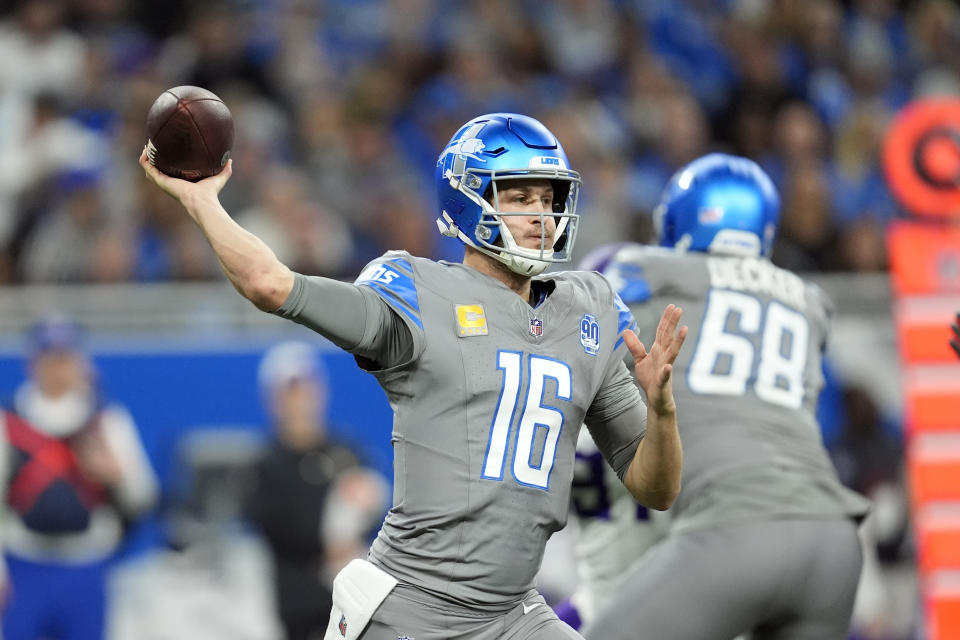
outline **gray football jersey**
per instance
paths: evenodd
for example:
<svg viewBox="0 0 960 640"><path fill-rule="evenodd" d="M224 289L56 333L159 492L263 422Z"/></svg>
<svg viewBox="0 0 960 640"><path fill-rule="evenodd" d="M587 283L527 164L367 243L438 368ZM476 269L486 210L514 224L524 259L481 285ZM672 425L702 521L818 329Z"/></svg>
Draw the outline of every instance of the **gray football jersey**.
<svg viewBox="0 0 960 640"><path fill-rule="evenodd" d="M675 364L673 383L684 454L683 488L672 510L678 529L719 522L787 516L807 517L864 516L870 503L841 485L823 444L815 410L823 383L822 354L827 337L830 306L821 289L763 259L676 252L655 247L627 246L618 252L605 269L605 275L636 316L640 340L649 345L654 337L659 316L666 303L681 305L690 332Z"/></svg>
<svg viewBox="0 0 960 640"><path fill-rule="evenodd" d="M605 457L623 476L646 427L641 397L623 361L621 330L634 325L631 314L599 274L576 272L549 274L534 280L533 287L545 297L535 309L500 281L460 264L415 258L404 252L389 252L366 267L355 284L378 303L366 307L382 314L351 351L358 355L358 362L377 377L393 409L394 502L370 551L370 559L400 579L467 606L504 606L518 601L534 584L548 536L565 525L569 504L575 447L581 423L586 422ZM631 408L639 416L634 428L617 431L607 422ZM384 331L394 337L384 342Z"/></svg>

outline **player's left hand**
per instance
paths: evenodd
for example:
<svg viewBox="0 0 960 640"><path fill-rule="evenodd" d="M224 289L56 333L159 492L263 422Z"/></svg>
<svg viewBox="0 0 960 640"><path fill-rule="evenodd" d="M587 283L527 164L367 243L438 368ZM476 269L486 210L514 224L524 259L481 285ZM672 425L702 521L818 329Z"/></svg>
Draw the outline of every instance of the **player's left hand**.
<svg viewBox="0 0 960 640"><path fill-rule="evenodd" d="M950 345L956 353L959 358L960 356L960 312L957 312L955 322L951 324L951 328L953 334L949 342Z"/></svg>
<svg viewBox="0 0 960 640"><path fill-rule="evenodd" d="M677 329L682 313L682 309L671 304L666 307L658 325L655 340L648 351L632 331L626 330L621 334L634 359L635 377L647 396L648 409L662 415L672 413L676 411L671 382L672 366L688 333L688 327L684 326Z"/></svg>

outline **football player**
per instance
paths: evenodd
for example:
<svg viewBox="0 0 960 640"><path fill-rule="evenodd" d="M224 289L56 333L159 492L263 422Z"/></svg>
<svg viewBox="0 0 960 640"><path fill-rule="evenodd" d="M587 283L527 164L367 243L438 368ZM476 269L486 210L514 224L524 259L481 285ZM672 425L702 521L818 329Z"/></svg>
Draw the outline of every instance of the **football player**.
<svg viewBox="0 0 960 640"><path fill-rule="evenodd" d="M553 263L568 260L575 241L580 180L552 132L528 116L501 113L482 116L463 124L440 154L436 167L441 232L465 244L463 263L436 262L394 250L369 264L353 284L293 273L258 239L238 226L220 205L217 194L231 176L230 164L218 175L192 184L158 173L143 153L140 161L149 178L177 199L202 229L233 285L259 308L306 325L355 355L360 366L376 375L394 410L394 501L366 560L354 560L336 577L327 639L372 640L473 638L548 639L580 637L559 619L533 587L547 538L566 523L577 436L583 420L605 458L637 500L651 509L668 509L678 492L682 459L670 373L687 331L679 325L681 310L668 304L648 349L632 334L633 319L606 281L596 273L567 272L539 275ZM635 375L646 395L646 407L623 359L623 344L630 352Z"/></svg>
<svg viewBox="0 0 960 640"><path fill-rule="evenodd" d="M606 597L582 633L588 639L720 640L751 632L753 638L837 640L847 638L862 561L857 525L868 511L868 500L842 487L823 446L814 410L822 384L821 357L827 339L830 305L820 289L768 261L779 217L779 197L767 175L750 159L710 153L676 172L665 190L655 216L662 247L620 246L599 267L635 314L641 339L656 330L650 313L666 299L682 304L690 324L693 346L676 359L674 379L684 451L683 489L670 511L671 523L667 537L641 556L622 579L612 597Z"/></svg>
<svg viewBox="0 0 960 640"><path fill-rule="evenodd" d="M593 620L598 609L613 597L628 569L650 548L667 533L670 511L651 510L636 502L604 459L588 430L581 430L577 444L571 503L570 525L573 530L573 546L576 566L577 588L571 597L555 607L559 617L576 630Z"/></svg>

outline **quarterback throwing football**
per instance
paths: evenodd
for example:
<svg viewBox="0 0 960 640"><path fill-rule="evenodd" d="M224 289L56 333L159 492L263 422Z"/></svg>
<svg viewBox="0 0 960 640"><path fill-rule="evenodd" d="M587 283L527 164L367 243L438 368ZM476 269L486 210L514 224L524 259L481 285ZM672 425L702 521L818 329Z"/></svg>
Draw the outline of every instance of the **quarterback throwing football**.
<svg viewBox="0 0 960 640"><path fill-rule="evenodd" d="M547 539L566 522L579 426L585 421L601 453L639 503L659 511L668 508L679 493L682 458L670 372L686 335L679 309L669 304L647 349L632 332L633 318L606 280L596 273L566 272L539 275L554 262L568 260L575 241L580 180L554 135L538 121L523 115L498 112L465 122L440 154L436 167L441 232L465 243L463 263L437 262L394 250L371 262L353 284L294 273L280 262L263 242L237 225L220 205L217 195L231 175L230 165L217 175L194 184L164 176L140 156L147 176L180 202L204 232L230 281L257 307L308 326L351 353L380 382L394 410L394 501L366 560L354 560L337 576L327 639L395 640L399 637L433 640L453 638L539 640L580 637L554 614L533 586ZM637 380L647 396L646 407L623 359L623 345L631 352Z"/></svg>

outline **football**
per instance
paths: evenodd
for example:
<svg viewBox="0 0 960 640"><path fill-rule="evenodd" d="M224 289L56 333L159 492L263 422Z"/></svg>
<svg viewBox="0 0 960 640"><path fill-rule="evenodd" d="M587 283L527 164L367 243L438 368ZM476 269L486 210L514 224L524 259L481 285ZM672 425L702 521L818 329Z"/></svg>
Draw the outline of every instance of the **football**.
<svg viewBox="0 0 960 640"><path fill-rule="evenodd" d="M219 173L229 159L234 139L234 125L232 115L226 105L216 94L197 86L179 86L164 91L154 102L148 111L145 133L148 156L151 163L164 174L194 182Z"/></svg>

